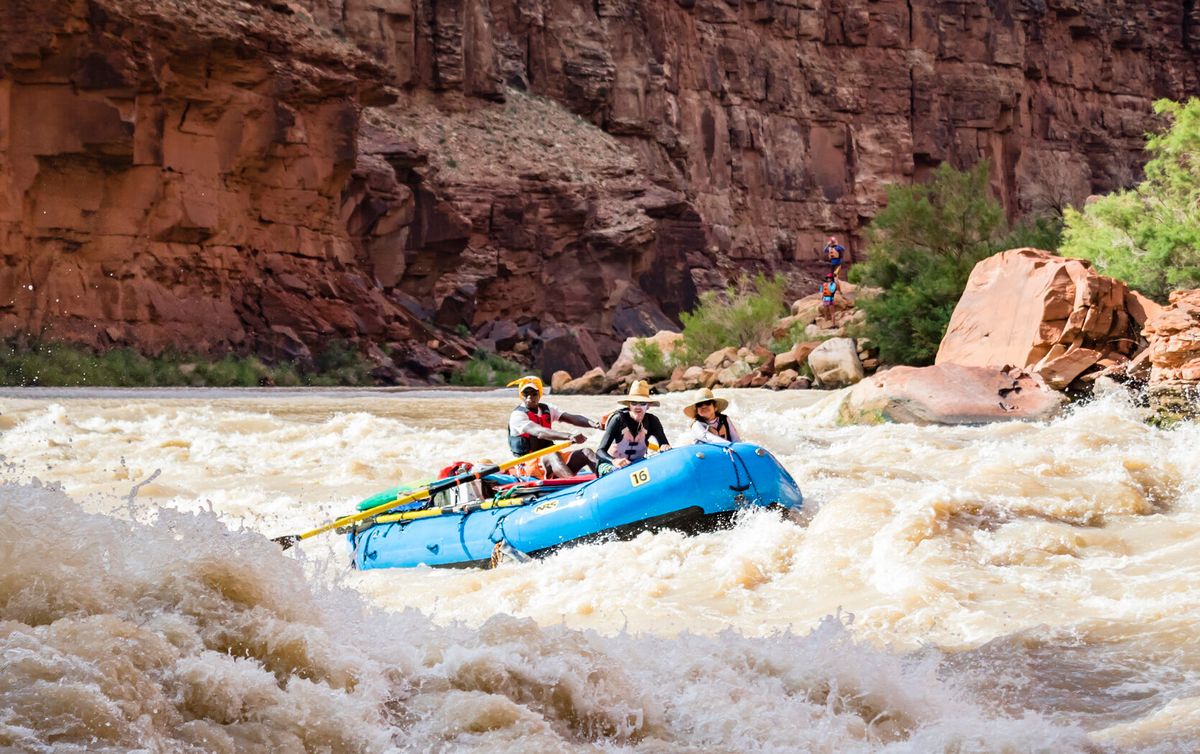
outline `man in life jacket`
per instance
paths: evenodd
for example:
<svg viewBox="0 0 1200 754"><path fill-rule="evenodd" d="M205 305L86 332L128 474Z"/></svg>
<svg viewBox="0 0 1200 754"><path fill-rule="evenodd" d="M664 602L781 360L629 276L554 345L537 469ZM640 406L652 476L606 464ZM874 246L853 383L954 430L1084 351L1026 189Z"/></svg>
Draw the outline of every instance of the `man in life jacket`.
<svg viewBox="0 0 1200 754"><path fill-rule="evenodd" d="M845 254L845 248L838 243L836 236L830 236L826 244L823 249L823 254L830 265L830 270L836 280Z"/></svg>
<svg viewBox="0 0 1200 754"><path fill-rule="evenodd" d="M584 416L561 411L551 404L542 402L544 388L542 380L535 376L526 376L508 384L517 386L521 402L509 415L508 434L510 450L517 457L551 446L566 439L578 444L587 441L583 433L570 433L552 429L552 424L557 421L584 428L600 429L600 424ZM546 455L522 465L523 475L544 478L567 478L585 470L596 471L596 462L591 450L581 449Z"/></svg>
<svg viewBox="0 0 1200 754"><path fill-rule="evenodd" d="M831 325L836 327L837 323L837 319L835 303L835 296L841 295L845 300L845 295L841 293L840 286L836 278L835 273L831 272L826 275L821 287L821 296L820 313L819 318L827 318Z"/></svg>

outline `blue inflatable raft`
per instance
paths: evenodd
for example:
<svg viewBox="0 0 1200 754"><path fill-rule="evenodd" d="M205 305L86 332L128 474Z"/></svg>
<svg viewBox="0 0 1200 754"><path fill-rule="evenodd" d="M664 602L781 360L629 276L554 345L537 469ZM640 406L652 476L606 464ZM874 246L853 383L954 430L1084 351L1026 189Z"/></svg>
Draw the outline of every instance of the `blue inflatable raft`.
<svg viewBox="0 0 1200 754"><path fill-rule="evenodd" d="M767 450L747 442L729 446L697 445L672 449L594 480L566 488L552 488L526 499L488 501L462 512L446 512L410 520L387 520L362 523L349 530L348 537L356 569L408 567L421 565L463 567L488 565L498 547L539 557L567 544L608 537L629 538L644 530L670 528L693 532L715 528L727 523L738 510L757 507L800 508L803 498L796 482Z"/></svg>

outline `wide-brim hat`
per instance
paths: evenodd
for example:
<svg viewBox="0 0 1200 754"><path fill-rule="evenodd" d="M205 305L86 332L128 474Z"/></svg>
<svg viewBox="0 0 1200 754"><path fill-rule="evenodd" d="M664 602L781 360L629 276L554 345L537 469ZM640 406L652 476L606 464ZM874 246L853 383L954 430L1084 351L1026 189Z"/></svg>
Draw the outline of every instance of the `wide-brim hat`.
<svg viewBox="0 0 1200 754"><path fill-rule="evenodd" d="M624 398L618 399L618 403L628 406L633 402L646 403L652 406L656 406L660 405L658 401L652 398L649 389L649 384L641 380L635 380L630 386L628 395Z"/></svg>
<svg viewBox="0 0 1200 754"><path fill-rule="evenodd" d="M697 398L690 404L683 408L683 412L688 418L692 419L696 418L698 404L710 401L715 402L715 409L717 413L723 412L729 406L729 401L723 398L716 398L710 388L702 388L699 393Z"/></svg>

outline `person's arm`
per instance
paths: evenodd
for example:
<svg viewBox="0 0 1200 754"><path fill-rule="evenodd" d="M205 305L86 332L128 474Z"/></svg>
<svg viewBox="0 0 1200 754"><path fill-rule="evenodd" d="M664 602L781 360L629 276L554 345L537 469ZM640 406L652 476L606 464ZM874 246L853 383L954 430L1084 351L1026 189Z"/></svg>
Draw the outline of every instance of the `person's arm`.
<svg viewBox="0 0 1200 754"><path fill-rule="evenodd" d="M620 420L620 415L614 414L609 420L604 433L599 442L596 453L599 460L616 466L614 458L609 454L608 450L615 440L619 430Z"/></svg>
<svg viewBox="0 0 1200 754"><path fill-rule="evenodd" d="M726 445L728 442L716 434L710 431L706 423L702 421L696 420L689 426L689 431L691 436L697 444L703 444Z"/></svg>
<svg viewBox="0 0 1200 754"><path fill-rule="evenodd" d="M660 420L656 415L648 414L646 418L645 426L649 437L655 439L658 443L660 452L670 449L670 445Z"/></svg>
<svg viewBox="0 0 1200 754"><path fill-rule="evenodd" d="M582 415L563 412L558 417L559 420L577 427L596 429L602 429L602 426L596 421L590 419Z"/></svg>
<svg viewBox="0 0 1200 754"><path fill-rule="evenodd" d="M586 438L580 433L573 434L546 428L534 422L522 411L514 410L510 417L510 430L515 435L527 434L533 437L553 441L571 440L573 442L583 442Z"/></svg>

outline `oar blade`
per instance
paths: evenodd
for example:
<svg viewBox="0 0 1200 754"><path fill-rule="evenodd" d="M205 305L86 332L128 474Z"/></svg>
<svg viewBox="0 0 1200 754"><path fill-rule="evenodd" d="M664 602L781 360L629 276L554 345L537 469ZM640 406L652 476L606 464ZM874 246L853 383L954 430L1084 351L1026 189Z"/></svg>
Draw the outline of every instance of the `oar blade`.
<svg viewBox="0 0 1200 754"><path fill-rule="evenodd" d="M276 538L272 538L272 540L281 546L283 550L287 550L299 542L302 538L298 535L285 535Z"/></svg>

